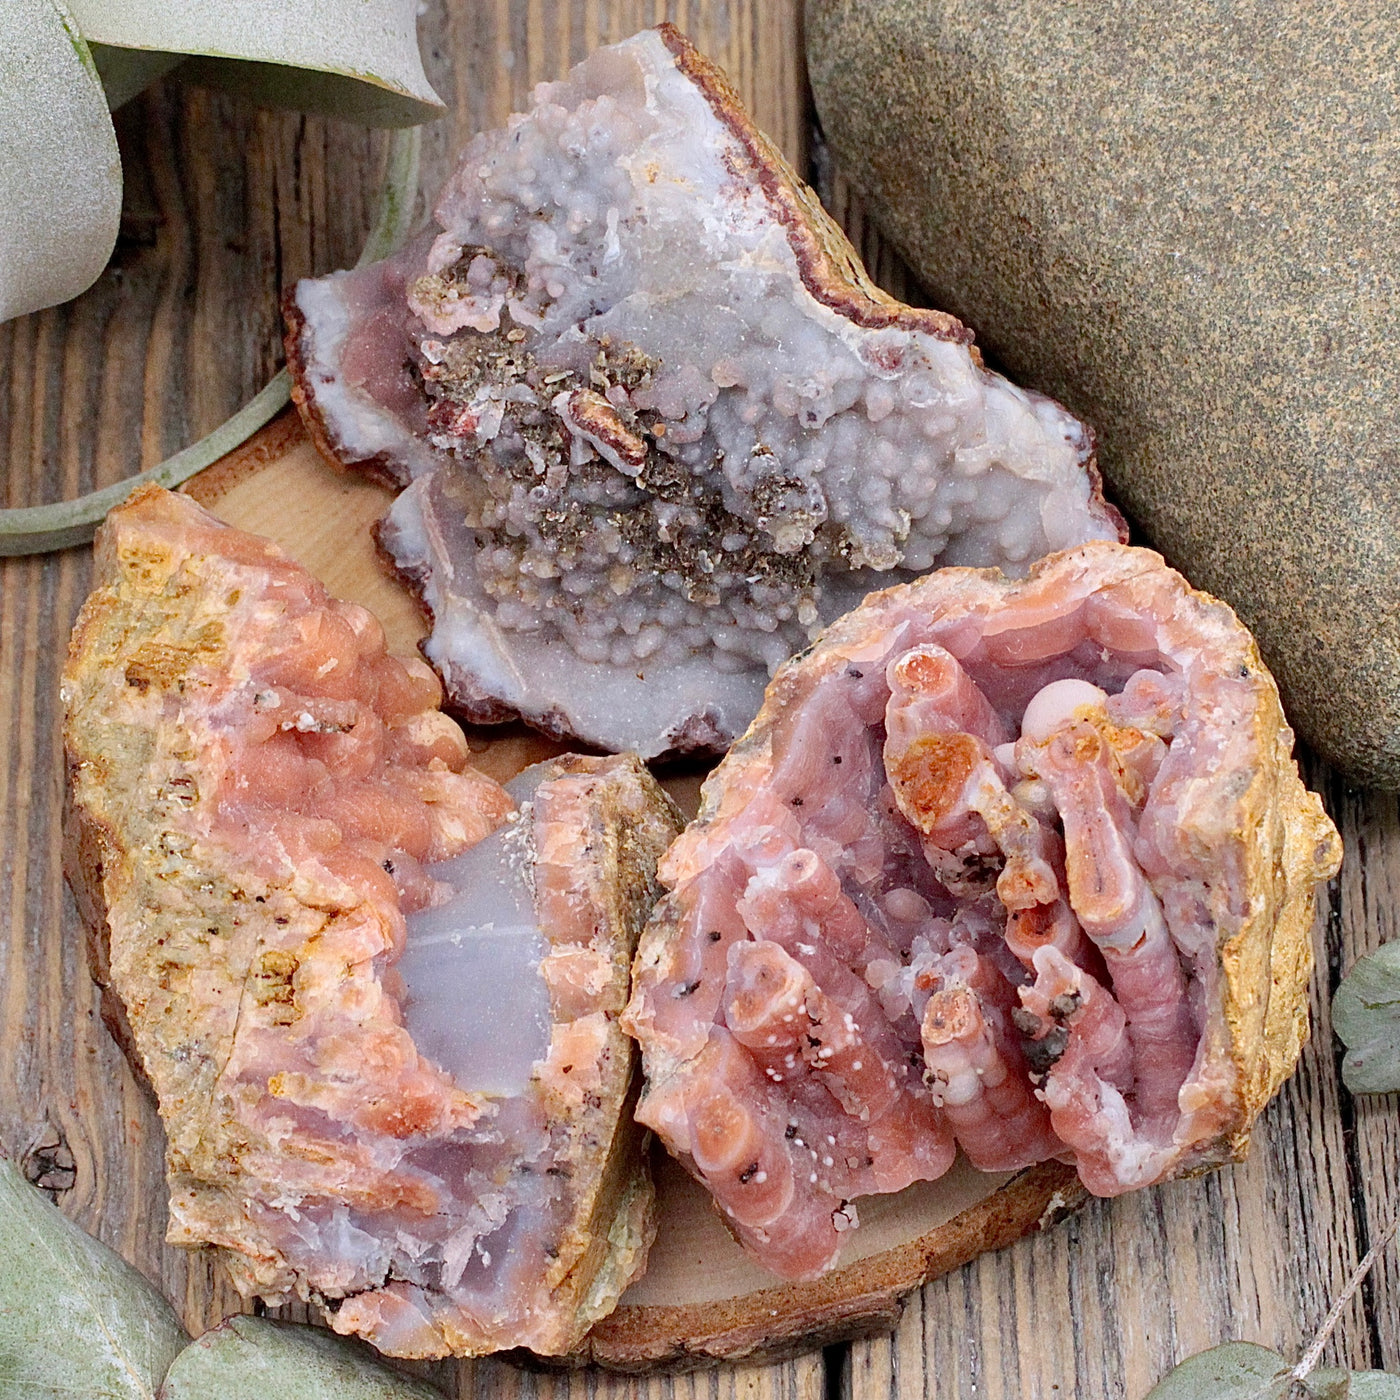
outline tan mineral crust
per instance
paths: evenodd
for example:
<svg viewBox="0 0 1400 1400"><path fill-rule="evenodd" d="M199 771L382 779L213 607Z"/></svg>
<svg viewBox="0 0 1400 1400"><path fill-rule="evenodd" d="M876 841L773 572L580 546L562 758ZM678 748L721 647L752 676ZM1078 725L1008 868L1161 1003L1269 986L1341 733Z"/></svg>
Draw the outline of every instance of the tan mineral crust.
<svg viewBox="0 0 1400 1400"><path fill-rule="evenodd" d="M673 807L634 758L564 758L528 771L507 790L468 767L466 738L439 709L440 685L422 661L387 656L381 627L365 609L336 600L274 545L222 525L186 498L147 487L109 517L97 540L97 583L79 618L63 683L73 813L69 875L93 936L94 971L106 989L107 1015L156 1093L166 1130L172 1243L217 1246L242 1292L278 1301L292 1293L321 1302L336 1330L361 1334L392 1355L427 1357L527 1346L548 1354L569 1350L641 1269L652 1232L652 1193L628 1107L635 1051L618 1026L636 935L653 899L655 862L678 829Z"/></svg>
<svg viewBox="0 0 1400 1400"><path fill-rule="evenodd" d="M845 1234L858 1226L858 1197L941 1176L959 1149L976 1167L1004 1172L1053 1158L1074 1163L1088 1190L1107 1196L1240 1157L1254 1119L1294 1066L1305 1038L1315 886L1337 872L1341 844L1317 797L1301 785L1275 684L1230 608L1199 592L1148 551L1102 542L1050 556L1019 581L989 570L947 569L873 595L776 674L758 718L706 783L700 814L661 863L666 887L638 951L627 1026L642 1042L647 1083L638 1114L709 1188L741 1242L787 1278L812 1277L833 1265Z"/></svg>

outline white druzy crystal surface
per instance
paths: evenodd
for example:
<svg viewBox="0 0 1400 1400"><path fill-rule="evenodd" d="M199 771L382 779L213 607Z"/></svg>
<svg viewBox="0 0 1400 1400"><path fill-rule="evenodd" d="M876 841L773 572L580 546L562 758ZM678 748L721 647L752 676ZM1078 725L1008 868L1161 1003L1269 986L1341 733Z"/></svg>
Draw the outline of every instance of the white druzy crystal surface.
<svg viewBox="0 0 1400 1400"><path fill-rule="evenodd" d="M469 716L488 720L515 711L548 729L644 754L724 744L753 717L770 671L871 590L945 564L996 565L1017 573L1046 552L1117 534L1119 521L1097 492L1089 431L1063 408L984 369L957 321L890 303L822 252L834 236L678 35L650 31L591 57L561 83L540 85L531 112L471 141L435 209L436 227L391 264L302 283L296 294L304 390L333 449L408 483L382 529L383 544L422 591L436 623L426 651Z"/></svg>

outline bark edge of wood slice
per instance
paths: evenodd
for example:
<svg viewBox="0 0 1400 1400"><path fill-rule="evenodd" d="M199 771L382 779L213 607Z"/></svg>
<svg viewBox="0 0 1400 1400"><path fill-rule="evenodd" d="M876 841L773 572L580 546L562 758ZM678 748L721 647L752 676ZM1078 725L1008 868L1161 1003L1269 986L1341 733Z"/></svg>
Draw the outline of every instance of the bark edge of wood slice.
<svg viewBox="0 0 1400 1400"><path fill-rule="evenodd" d="M597 1366L632 1373L683 1371L723 1361L779 1361L809 1349L894 1328L909 1293L928 1280L1059 1221L1086 1199L1072 1167L1050 1161L1017 1174L986 1175L960 1162L940 1181L919 1184L893 1196L860 1198L861 1224L836 1269L814 1281L790 1284L764 1272L732 1239L705 1191L657 1146L652 1160L657 1181L659 1229L645 1275L631 1286L616 1311L595 1325L575 1354L545 1359L524 1351L504 1353L506 1359L537 1368ZM394 652L412 652L427 629L418 605L381 558L370 529L394 495L382 485L336 468L323 457L290 408L243 445L192 479L183 489L222 520L275 540L338 596L360 603L380 617ZM476 765L503 782L525 766L564 751L566 747L514 724L491 730L466 725ZM698 778L684 773L662 780L690 816L695 810Z"/></svg>

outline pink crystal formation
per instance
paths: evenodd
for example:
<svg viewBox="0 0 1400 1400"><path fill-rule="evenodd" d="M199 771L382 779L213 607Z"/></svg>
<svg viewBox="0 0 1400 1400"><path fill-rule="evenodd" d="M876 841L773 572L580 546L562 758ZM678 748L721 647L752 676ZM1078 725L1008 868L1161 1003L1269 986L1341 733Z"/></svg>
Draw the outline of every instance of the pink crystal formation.
<svg viewBox="0 0 1400 1400"><path fill-rule="evenodd" d="M1256 710L1277 698L1248 635L1225 606L1194 592L1153 553L1093 543L1052 557L1020 583L986 570L954 569L875 595L777 675L758 720L707 784L701 817L669 851L660 875L670 889L641 942L627 1022L643 1044L648 1085L639 1113L708 1188L741 1241L776 1273L802 1279L829 1268L858 1217L856 1199L941 1176L960 1149L975 1168L1002 1173L1054 1158L1074 1163L1087 1189L1108 1197L1217 1160L1241 1116L1240 1076L1218 1010L1226 993L1218 949L1250 910L1239 802L1261 760ZM1308 857L1308 897L1325 861Z"/></svg>

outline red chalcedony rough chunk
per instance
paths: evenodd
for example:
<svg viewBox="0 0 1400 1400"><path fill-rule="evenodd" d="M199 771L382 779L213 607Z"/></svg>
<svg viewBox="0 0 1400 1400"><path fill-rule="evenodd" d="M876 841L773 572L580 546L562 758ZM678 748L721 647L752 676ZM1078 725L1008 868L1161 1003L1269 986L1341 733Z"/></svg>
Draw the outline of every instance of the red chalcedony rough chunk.
<svg viewBox="0 0 1400 1400"><path fill-rule="evenodd" d="M873 596L776 675L758 719L706 784L701 815L667 854L660 876L669 889L641 942L626 1023L642 1044L648 1083L638 1114L706 1186L745 1247L784 1277L812 1277L834 1264L861 1196L941 1176L959 1148L976 1168L1005 1172L1055 1157L1075 1164L1089 1190L1110 1196L1240 1155L1256 1114L1292 1068L1304 1036L1314 888L1341 860L1335 828L1299 778L1275 688L1248 634L1225 605L1193 590L1150 551L1093 543L1049 557L1019 582L987 570L949 569Z"/></svg>

